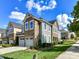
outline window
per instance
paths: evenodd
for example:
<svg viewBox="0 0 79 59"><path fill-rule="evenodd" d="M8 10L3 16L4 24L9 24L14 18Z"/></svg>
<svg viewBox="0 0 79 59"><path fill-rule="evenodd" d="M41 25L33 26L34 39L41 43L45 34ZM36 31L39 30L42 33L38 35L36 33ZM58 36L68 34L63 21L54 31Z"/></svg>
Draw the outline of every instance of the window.
<svg viewBox="0 0 79 59"><path fill-rule="evenodd" d="M25 25L25 30L28 30L28 22L26 22Z"/></svg>
<svg viewBox="0 0 79 59"><path fill-rule="evenodd" d="M51 42L51 37L49 35L49 42Z"/></svg>
<svg viewBox="0 0 79 59"><path fill-rule="evenodd" d="M46 24L44 22L44 26L46 30Z"/></svg>
<svg viewBox="0 0 79 59"><path fill-rule="evenodd" d="M20 40L24 40L24 38L20 38Z"/></svg>
<svg viewBox="0 0 79 59"><path fill-rule="evenodd" d="M34 20L30 21L30 29L34 29L34 21L32 21Z"/></svg>
<svg viewBox="0 0 79 59"><path fill-rule="evenodd" d="M49 30L50 32L51 28L49 25Z"/></svg>

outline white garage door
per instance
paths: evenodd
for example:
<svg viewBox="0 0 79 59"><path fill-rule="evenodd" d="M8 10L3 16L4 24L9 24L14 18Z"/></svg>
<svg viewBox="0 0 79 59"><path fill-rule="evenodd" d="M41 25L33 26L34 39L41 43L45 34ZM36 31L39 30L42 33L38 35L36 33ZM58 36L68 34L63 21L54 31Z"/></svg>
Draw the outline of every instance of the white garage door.
<svg viewBox="0 0 79 59"><path fill-rule="evenodd" d="M9 44L13 44L14 43L13 40L9 40Z"/></svg>
<svg viewBox="0 0 79 59"><path fill-rule="evenodd" d="M25 47L24 46L24 38L20 38L19 41L19 46Z"/></svg>
<svg viewBox="0 0 79 59"><path fill-rule="evenodd" d="M25 45L27 47L33 46L33 38L28 38L24 41L26 42Z"/></svg>

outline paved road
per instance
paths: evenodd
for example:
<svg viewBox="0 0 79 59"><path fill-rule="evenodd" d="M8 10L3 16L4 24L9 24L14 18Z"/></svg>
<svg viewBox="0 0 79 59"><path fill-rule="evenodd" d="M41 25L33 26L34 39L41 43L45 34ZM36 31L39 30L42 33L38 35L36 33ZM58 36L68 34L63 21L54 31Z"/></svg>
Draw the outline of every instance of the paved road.
<svg viewBox="0 0 79 59"><path fill-rule="evenodd" d="M76 43L71 46L73 47L71 47L66 51L57 57L56 59L79 59L79 41L77 42Z"/></svg>
<svg viewBox="0 0 79 59"><path fill-rule="evenodd" d="M9 47L7 48L1 48L0 51L0 55L3 54L4 54L16 51L28 49L25 47Z"/></svg>

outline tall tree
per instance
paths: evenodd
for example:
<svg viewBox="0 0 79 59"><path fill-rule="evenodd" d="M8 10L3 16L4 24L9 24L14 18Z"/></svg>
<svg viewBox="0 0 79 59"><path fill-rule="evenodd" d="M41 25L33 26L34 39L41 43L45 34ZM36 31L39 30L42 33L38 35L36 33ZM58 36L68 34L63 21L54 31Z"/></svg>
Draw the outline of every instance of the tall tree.
<svg viewBox="0 0 79 59"><path fill-rule="evenodd" d="M72 15L72 17L73 15L75 19L79 19L79 1L77 1L77 3L74 7L74 9L72 13L71 12Z"/></svg>
<svg viewBox="0 0 79 59"><path fill-rule="evenodd" d="M77 3L74 7L74 9L71 14L74 18L73 22L70 22L69 26L68 24L68 29L71 31L75 32L77 35L79 32L79 1L77 1ZM78 34L77 36L79 36Z"/></svg>

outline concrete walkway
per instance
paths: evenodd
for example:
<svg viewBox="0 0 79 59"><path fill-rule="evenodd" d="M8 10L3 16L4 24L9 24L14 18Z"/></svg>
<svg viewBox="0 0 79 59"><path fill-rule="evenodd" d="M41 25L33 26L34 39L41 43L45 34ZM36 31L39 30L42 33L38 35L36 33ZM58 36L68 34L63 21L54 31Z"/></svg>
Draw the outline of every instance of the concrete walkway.
<svg viewBox="0 0 79 59"><path fill-rule="evenodd" d="M73 47L71 47L66 51L57 57L56 59L79 59L79 41L76 42L76 43L71 46Z"/></svg>
<svg viewBox="0 0 79 59"><path fill-rule="evenodd" d="M0 55L12 52L22 50L26 50L28 48L24 47L9 47L7 48L1 48L0 51Z"/></svg>

